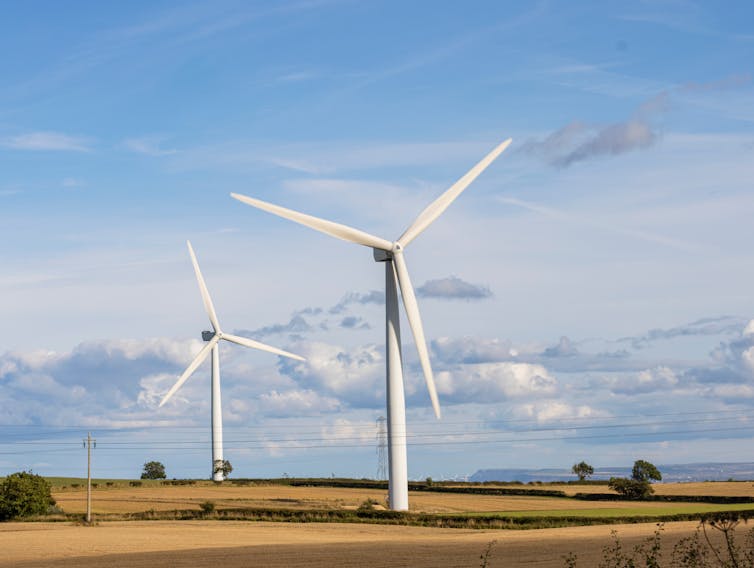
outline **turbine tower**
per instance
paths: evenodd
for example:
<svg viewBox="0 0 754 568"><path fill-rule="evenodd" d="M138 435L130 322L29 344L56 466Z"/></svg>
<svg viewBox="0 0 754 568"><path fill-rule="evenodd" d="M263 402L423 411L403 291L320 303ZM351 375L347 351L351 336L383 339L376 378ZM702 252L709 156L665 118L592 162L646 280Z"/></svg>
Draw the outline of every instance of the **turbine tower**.
<svg viewBox="0 0 754 568"><path fill-rule="evenodd" d="M407 317L418 353L430 398L436 417L440 419L440 409L418 306L404 256L404 249L409 244L443 213L447 208L512 142L508 139L497 146L468 172L419 214L417 218L397 240L390 241L351 227L322 219L243 195L231 193L232 197L242 202L337 238L372 248L374 261L385 263L387 400L389 476L389 507L394 510L408 510L408 490L406 444L405 403L399 322L398 295L397 286L399 287Z"/></svg>
<svg viewBox="0 0 754 568"><path fill-rule="evenodd" d="M223 473L217 469L223 462L222 413L219 362L219 340L226 340L247 347L260 350L303 361L304 358L271 346L246 338L226 333L221 330L215 310L190 241L186 241L206 312L208 316L212 327L212 331L202 331L202 337L207 343L197 355L159 404L161 408L196 370L211 352L211 414L212 436L212 480L221 482L224 478Z"/></svg>

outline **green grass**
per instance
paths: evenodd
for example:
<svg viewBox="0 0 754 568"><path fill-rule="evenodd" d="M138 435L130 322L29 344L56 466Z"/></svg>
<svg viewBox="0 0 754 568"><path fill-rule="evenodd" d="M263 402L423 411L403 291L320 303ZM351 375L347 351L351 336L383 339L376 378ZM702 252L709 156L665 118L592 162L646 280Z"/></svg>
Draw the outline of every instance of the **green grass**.
<svg viewBox="0 0 754 568"><path fill-rule="evenodd" d="M100 488L105 487L107 483L112 483L114 487L129 487L130 481L141 481L144 487L151 486L160 486L163 480L152 480L126 479L100 478L92 478L92 483L98 483ZM67 477L45 477L45 480L49 482L53 490L58 490L65 487L71 489L74 484L79 484L78 489L85 488L87 483L87 478Z"/></svg>

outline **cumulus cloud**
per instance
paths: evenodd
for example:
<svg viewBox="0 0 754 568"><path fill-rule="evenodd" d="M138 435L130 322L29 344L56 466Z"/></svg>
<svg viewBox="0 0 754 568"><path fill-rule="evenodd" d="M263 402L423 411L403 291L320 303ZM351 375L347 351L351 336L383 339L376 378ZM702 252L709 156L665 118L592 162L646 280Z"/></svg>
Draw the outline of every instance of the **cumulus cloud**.
<svg viewBox="0 0 754 568"><path fill-rule="evenodd" d="M512 416L518 419L532 419L541 424L556 422L567 419L605 417L610 416L606 412L594 408L588 405L573 405L563 401L555 400L549 400L517 405L511 412Z"/></svg>
<svg viewBox="0 0 754 568"><path fill-rule="evenodd" d="M750 336L754 335L754 319L753 319L748 322L742 333L742 335L746 336Z"/></svg>
<svg viewBox="0 0 754 568"><path fill-rule="evenodd" d="M438 372L436 376L437 389L442 398L455 403L484 401L488 403L492 402L537 395L542 396L551 396L557 391L557 382L542 365L537 365L522 363L501 362L459 366L450 370Z"/></svg>
<svg viewBox="0 0 754 568"><path fill-rule="evenodd" d="M427 298L431 298L455 300L480 300L489 298L493 296L491 290L487 287L466 282L455 276L451 276L443 279L430 280L416 290L418 296Z"/></svg>
<svg viewBox="0 0 754 568"><path fill-rule="evenodd" d="M281 373L290 378L298 385L307 389L312 389L329 396L335 396L348 405L373 408L384 404L384 383L385 363L382 350L375 345L367 345L349 349L336 345L319 342L307 342L296 345L297 353L306 358L306 362L290 360L281 360L280 367Z"/></svg>
<svg viewBox="0 0 754 568"><path fill-rule="evenodd" d="M14 136L5 139L0 142L5 147L18 150L39 151L65 151L86 152L91 150L89 141L84 138L70 136L59 132L41 131Z"/></svg>
<svg viewBox="0 0 754 568"><path fill-rule="evenodd" d="M679 379L675 371L667 367L661 366L656 368L643 370L639 372L618 377L613 377L605 379L605 384L609 385L611 391L617 394L631 395L636 394L653 392L661 390L668 392L679 385Z"/></svg>
<svg viewBox="0 0 754 568"><path fill-rule="evenodd" d="M323 396L311 389L292 389L294 390L282 391L274 390L260 395L258 403L265 415L279 417L316 415L322 413L328 413L336 411L340 408L340 403L336 398Z"/></svg>
<svg viewBox="0 0 754 568"><path fill-rule="evenodd" d="M512 349L510 341L495 338L491 339L480 339L467 337L459 338L442 337L431 341L431 347L434 358L446 364L473 363L481 363L508 360L517 355L517 351Z"/></svg>
<svg viewBox="0 0 754 568"><path fill-rule="evenodd" d="M578 351L569 338L563 335L560 339L558 344L554 346L546 348L543 353L543 357L572 357L578 354Z"/></svg>

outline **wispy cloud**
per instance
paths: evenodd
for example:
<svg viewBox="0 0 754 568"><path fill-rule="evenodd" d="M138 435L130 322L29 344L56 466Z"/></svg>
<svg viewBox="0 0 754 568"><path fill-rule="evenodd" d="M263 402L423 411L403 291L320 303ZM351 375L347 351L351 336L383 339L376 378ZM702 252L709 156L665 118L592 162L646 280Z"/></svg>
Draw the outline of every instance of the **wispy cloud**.
<svg viewBox="0 0 754 568"><path fill-rule="evenodd" d="M61 185L65 188L69 189L81 187L85 184L81 180L71 177L67 177L62 180Z"/></svg>
<svg viewBox="0 0 754 568"><path fill-rule="evenodd" d="M384 292L373 290L365 293L351 292L347 294L336 304L329 309L329 314L339 314L345 311L351 304L383 304L385 300Z"/></svg>
<svg viewBox="0 0 754 568"><path fill-rule="evenodd" d="M622 226L613 222L595 220L589 215L581 215L563 211L555 208L543 206L532 202L510 197L502 197L498 199L504 203L514 205L551 218L585 227L592 227L604 231L622 235L641 240L688 252L698 252L707 250L707 248L699 244L686 242L675 238L651 232Z"/></svg>
<svg viewBox="0 0 754 568"><path fill-rule="evenodd" d="M541 140L531 140L522 145L519 151L542 159L549 164L556 167L567 167L575 163L602 156L615 156L650 147L659 139L659 133L652 123L653 118L667 109L667 97L664 92L641 104L628 120L605 125L597 125L576 121L559 128Z"/></svg>
<svg viewBox="0 0 754 568"><path fill-rule="evenodd" d="M50 131L38 131L6 138L0 141L0 145L9 148L17 150L38 151L63 151L86 152L91 151L90 141L86 138L70 136L62 133Z"/></svg>
<svg viewBox="0 0 754 568"><path fill-rule="evenodd" d="M748 320L740 317L728 316L722 316L711 318L703 318L687 324L666 329L652 329L645 334L637 337L625 337L617 340L623 342L630 342L633 349L643 349L658 341L672 339L679 337L702 336L708 336L738 333Z"/></svg>
<svg viewBox="0 0 754 568"><path fill-rule="evenodd" d="M178 151L174 149L161 148L161 144L164 139L160 137L143 137L139 138L132 138L124 140L123 145L130 151L155 157L165 156L174 154Z"/></svg>

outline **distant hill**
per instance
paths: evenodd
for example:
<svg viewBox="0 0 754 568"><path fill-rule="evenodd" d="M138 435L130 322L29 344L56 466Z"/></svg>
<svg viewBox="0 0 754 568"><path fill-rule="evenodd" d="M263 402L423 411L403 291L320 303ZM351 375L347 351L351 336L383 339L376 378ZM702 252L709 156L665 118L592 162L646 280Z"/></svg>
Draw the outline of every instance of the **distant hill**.
<svg viewBox="0 0 754 568"><path fill-rule="evenodd" d="M663 477L663 481L673 482L708 481L721 481L732 480L741 481L754 480L754 463L706 463L661 465L657 466ZM556 469L488 469L478 470L468 479L473 482L494 481L518 481L522 482L539 481L546 482L575 480L575 476L570 469ZM631 467L595 467L595 472L591 479L608 479L612 477L631 477Z"/></svg>

